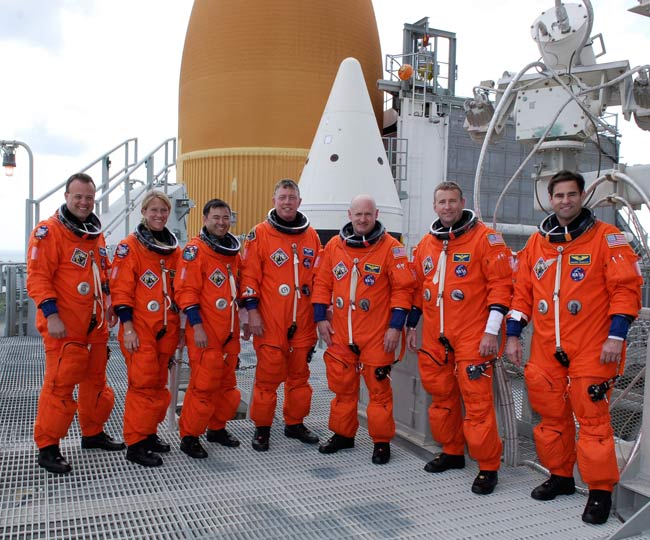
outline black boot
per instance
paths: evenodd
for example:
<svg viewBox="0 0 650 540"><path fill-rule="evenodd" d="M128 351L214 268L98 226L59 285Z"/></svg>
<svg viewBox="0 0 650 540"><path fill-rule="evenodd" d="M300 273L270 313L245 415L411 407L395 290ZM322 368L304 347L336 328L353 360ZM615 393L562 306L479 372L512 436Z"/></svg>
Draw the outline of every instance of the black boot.
<svg viewBox="0 0 650 540"><path fill-rule="evenodd" d="M180 449L189 456L196 459L200 459L209 457L207 453L200 443L198 437L194 436L184 436L181 441Z"/></svg>
<svg viewBox="0 0 650 540"><path fill-rule="evenodd" d="M372 456L372 463L377 464L385 464L389 462L390 458L390 444L386 442L374 443L374 450Z"/></svg>
<svg viewBox="0 0 650 540"><path fill-rule="evenodd" d="M446 471L450 469L461 469L465 467L465 459L464 455L453 455L442 452L435 455L433 459L424 466L425 472L438 473Z"/></svg>
<svg viewBox="0 0 650 540"><path fill-rule="evenodd" d="M39 449L38 464L49 472L57 474L64 474L68 473L72 470L71 466L60 453L59 445L53 444Z"/></svg>
<svg viewBox="0 0 650 540"><path fill-rule="evenodd" d="M126 459L130 461L146 467L154 467L161 466L163 463L162 457L150 450L148 446L149 443L148 438L132 445L128 446L126 454Z"/></svg>
<svg viewBox="0 0 650 540"><path fill-rule="evenodd" d="M152 434L146 437L146 445L147 449L153 452L162 453L168 453L171 449L169 444L164 442L159 438L157 434Z"/></svg>
<svg viewBox="0 0 650 540"><path fill-rule="evenodd" d="M498 483L498 471L492 471L480 470L474 481L471 489L473 493L484 495L491 494Z"/></svg>
<svg viewBox="0 0 650 540"><path fill-rule="evenodd" d="M318 437L309 430L302 422L298 424L290 425L286 425L284 429L284 433L286 437L291 438L297 439L304 443L311 444L315 444L319 442Z"/></svg>
<svg viewBox="0 0 650 540"><path fill-rule="evenodd" d="M123 442L115 440L103 431L98 434L93 436L82 436L81 443L82 449L92 449L96 448L111 451L119 451L125 449L126 445Z"/></svg>
<svg viewBox="0 0 650 540"><path fill-rule="evenodd" d="M218 430L207 430L206 438L208 442L215 442L227 447L236 447L240 446L240 441L236 438L224 428Z"/></svg>
<svg viewBox="0 0 650 540"><path fill-rule="evenodd" d="M353 448L354 446L354 437L345 437L334 433L334 435L324 443L320 445L318 449L320 453L328 454L335 453L339 450Z"/></svg>
<svg viewBox="0 0 650 540"><path fill-rule="evenodd" d="M566 477L552 474L549 479L534 489L531 493L531 497L536 500L545 501L553 500L557 495L570 495L575 493L575 482L573 477Z"/></svg>
<svg viewBox="0 0 650 540"><path fill-rule="evenodd" d="M252 446L254 450L261 452L269 450L270 426L261 426L256 428L252 442Z"/></svg>
<svg viewBox="0 0 650 540"><path fill-rule="evenodd" d="M590 524L604 524L608 519L612 504L611 492L603 490L589 490L589 497L582 516L583 521Z"/></svg>

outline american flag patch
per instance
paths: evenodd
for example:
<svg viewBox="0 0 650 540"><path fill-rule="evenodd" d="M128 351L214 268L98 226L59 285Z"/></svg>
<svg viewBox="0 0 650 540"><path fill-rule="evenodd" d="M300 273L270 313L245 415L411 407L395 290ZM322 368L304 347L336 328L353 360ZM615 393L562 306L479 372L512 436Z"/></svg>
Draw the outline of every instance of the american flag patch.
<svg viewBox="0 0 650 540"><path fill-rule="evenodd" d="M622 246L627 246L628 244L624 234L619 233L617 234L607 234L606 239L607 243L610 248Z"/></svg>
<svg viewBox="0 0 650 540"><path fill-rule="evenodd" d="M392 249L393 257L397 259L398 258L406 258L407 256L405 247L401 246L399 247L395 247Z"/></svg>
<svg viewBox="0 0 650 540"><path fill-rule="evenodd" d="M495 245L505 245L505 243L501 234L499 233L491 233L487 235L487 239L490 245L494 246Z"/></svg>

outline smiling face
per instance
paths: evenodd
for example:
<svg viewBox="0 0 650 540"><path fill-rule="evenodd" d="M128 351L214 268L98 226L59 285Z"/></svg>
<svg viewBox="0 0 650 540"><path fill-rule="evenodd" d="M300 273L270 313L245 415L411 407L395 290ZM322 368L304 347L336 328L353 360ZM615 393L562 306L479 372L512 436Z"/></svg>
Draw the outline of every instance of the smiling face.
<svg viewBox="0 0 650 540"><path fill-rule="evenodd" d="M164 228L169 217L170 209L165 202L161 199L154 197L149 202L146 207L141 211L146 227L152 231L162 231Z"/></svg>
<svg viewBox="0 0 650 540"><path fill-rule="evenodd" d="M64 195L68 211L83 223L88 218L93 211L95 199L95 186L91 183L85 182L78 180L73 180L70 184L67 191Z"/></svg>
<svg viewBox="0 0 650 540"><path fill-rule="evenodd" d="M207 215L203 217L203 222L206 229L210 234L219 238L223 238L229 231L231 223L231 214L228 208L224 207L217 207L210 209Z"/></svg>
<svg viewBox="0 0 650 540"><path fill-rule="evenodd" d="M354 233L359 236L364 236L368 234L374 229L378 215L378 210L373 199L369 197L357 197L352 202L348 211L348 216L352 225Z"/></svg>
<svg viewBox="0 0 650 540"><path fill-rule="evenodd" d="M558 182L553 185L553 192L550 196L550 203L560 225L564 227L580 215L585 197L586 193L581 191L577 181L572 180Z"/></svg>
<svg viewBox="0 0 650 540"><path fill-rule="evenodd" d="M297 190L289 186L285 186L277 189L273 197L273 202L276 213L278 217L287 222L292 222L296 218L298 209L301 203L301 199Z"/></svg>
<svg viewBox="0 0 650 540"><path fill-rule="evenodd" d="M465 205L465 200L461 195L459 191L455 189L440 189L435 192L434 197L433 209L438 216L441 222L444 227L451 227L461 219Z"/></svg>

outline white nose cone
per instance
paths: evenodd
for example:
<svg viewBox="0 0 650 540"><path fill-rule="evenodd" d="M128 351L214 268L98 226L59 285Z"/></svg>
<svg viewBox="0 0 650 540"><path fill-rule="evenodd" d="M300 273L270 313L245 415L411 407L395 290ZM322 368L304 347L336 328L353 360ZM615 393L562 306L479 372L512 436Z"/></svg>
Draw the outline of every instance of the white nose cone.
<svg viewBox="0 0 650 540"><path fill-rule="evenodd" d="M359 194L368 194L374 197L379 211L379 219L390 233L401 234L403 211L390 169L360 64L355 58L346 58L340 65L299 183L302 200L300 209L309 219L312 226L325 238L337 233L343 225L349 221L347 213L350 201Z"/></svg>

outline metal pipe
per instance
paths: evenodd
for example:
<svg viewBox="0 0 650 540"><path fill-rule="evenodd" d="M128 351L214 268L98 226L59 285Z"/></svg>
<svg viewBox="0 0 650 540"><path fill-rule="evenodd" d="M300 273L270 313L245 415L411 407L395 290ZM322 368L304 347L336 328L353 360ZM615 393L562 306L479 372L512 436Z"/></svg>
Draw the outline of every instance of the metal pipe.
<svg viewBox="0 0 650 540"><path fill-rule="evenodd" d="M475 177L474 188L474 209L478 218L481 219L480 202L480 182L483 164L491 136L494 131L496 124L502 113L502 111L507 105L508 97L521 77L529 70L534 67L539 67L545 70L546 66L542 63L537 61L528 64L515 75L508 85L499 103L496 108L487 130L480 154Z"/></svg>

